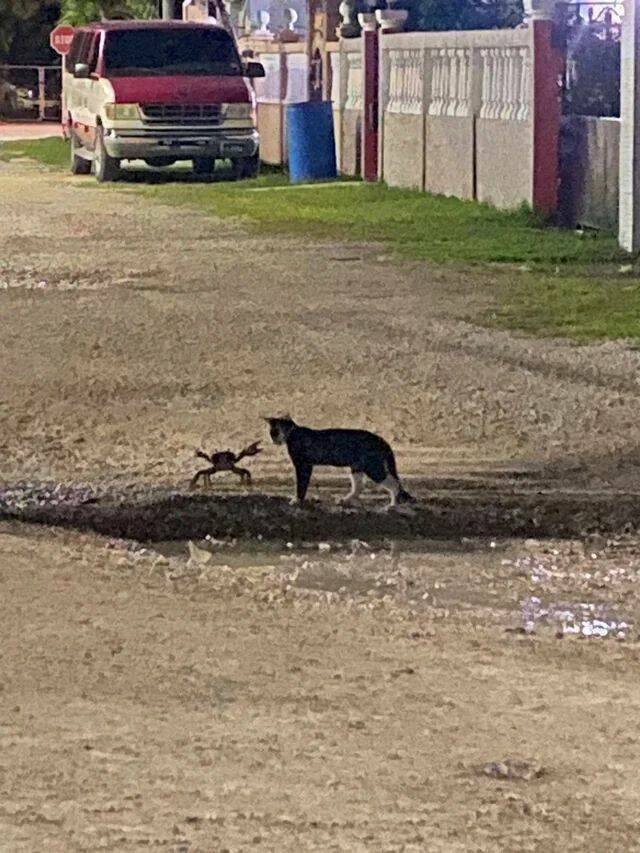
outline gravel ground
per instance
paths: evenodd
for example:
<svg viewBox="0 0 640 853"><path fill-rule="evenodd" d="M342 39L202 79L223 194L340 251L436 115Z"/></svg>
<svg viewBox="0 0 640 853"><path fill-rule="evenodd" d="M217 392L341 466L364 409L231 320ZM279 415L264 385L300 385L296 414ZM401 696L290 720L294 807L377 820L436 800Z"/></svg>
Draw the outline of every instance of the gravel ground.
<svg viewBox="0 0 640 853"><path fill-rule="evenodd" d="M472 320L491 305L491 273L394 262L378 247L293 242L250 235L239 224L150 204L125 187L113 192L24 163L0 164L0 355L4 378L0 390L0 850L125 850L146 846L175 850L463 850L632 849L639 834L638 739L633 729L638 648L638 365L640 354L623 343L584 347L481 329ZM363 508L349 513L333 506L347 484L334 475L316 478L311 509L297 514L286 506L292 475L280 449L270 446L251 464L256 484L249 494L224 475L210 494L188 492L195 446L236 448L265 435L259 416L286 409L310 425L357 425L381 431L397 448L399 467L421 502L411 515L384 513L382 496L368 492Z"/></svg>

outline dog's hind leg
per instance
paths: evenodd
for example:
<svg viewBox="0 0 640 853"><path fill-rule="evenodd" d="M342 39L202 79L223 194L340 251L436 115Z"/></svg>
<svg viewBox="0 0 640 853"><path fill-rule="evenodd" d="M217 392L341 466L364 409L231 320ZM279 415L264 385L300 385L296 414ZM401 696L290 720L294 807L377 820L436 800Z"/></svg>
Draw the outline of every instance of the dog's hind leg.
<svg viewBox="0 0 640 853"><path fill-rule="evenodd" d="M364 485L364 473L360 471L351 471L351 490L349 494L338 500L339 505L347 506L359 498Z"/></svg>
<svg viewBox="0 0 640 853"><path fill-rule="evenodd" d="M399 480L391 475L387 475L383 481L378 484L389 493L390 498L389 509L397 506L399 498L402 492L402 488Z"/></svg>
<svg viewBox="0 0 640 853"><path fill-rule="evenodd" d="M367 461L365 472L368 477L377 485L389 493L390 497L390 501L389 508L396 506L402 493L402 488L399 479L388 471L387 467L384 462L378 459L372 459Z"/></svg>

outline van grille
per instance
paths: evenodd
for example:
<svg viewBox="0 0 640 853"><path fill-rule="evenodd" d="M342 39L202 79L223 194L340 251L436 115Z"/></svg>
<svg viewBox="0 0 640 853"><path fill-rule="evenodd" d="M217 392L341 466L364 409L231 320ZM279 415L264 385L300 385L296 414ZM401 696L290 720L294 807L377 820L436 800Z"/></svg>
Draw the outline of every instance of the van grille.
<svg viewBox="0 0 640 853"><path fill-rule="evenodd" d="M182 104L169 104L147 103L142 105L143 114L145 119L151 122L169 122L173 124L218 123L221 118L220 104L202 104L198 105Z"/></svg>

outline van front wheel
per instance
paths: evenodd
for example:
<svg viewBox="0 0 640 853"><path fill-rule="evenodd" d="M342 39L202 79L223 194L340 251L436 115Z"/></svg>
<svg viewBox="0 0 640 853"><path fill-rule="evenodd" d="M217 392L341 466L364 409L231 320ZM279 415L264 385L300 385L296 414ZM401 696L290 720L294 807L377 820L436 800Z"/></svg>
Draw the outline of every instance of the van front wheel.
<svg viewBox="0 0 640 853"><path fill-rule="evenodd" d="M97 126L96 139L93 163L94 173L98 182L109 182L117 180L120 174L120 162L115 158L110 157L107 152L104 143L104 131L102 126Z"/></svg>
<svg viewBox="0 0 640 853"><path fill-rule="evenodd" d="M77 154L78 143L74 133L71 131L70 140L70 163L72 175L85 175L91 173L91 161L82 157Z"/></svg>

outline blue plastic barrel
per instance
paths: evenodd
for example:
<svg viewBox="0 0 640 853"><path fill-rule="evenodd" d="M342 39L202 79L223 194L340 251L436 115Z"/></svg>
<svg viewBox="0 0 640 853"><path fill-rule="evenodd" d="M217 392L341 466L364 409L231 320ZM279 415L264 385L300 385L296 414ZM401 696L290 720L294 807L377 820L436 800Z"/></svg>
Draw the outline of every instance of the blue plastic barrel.
<svg viewBox="0 0 640 853"><path fill-rule="evenodd" d="M286 114L289 169L290 180L294 183L333 178L337 177L332 106L331 101L292 104L287 106Z"/></svg>

